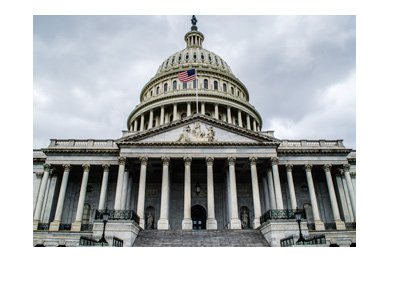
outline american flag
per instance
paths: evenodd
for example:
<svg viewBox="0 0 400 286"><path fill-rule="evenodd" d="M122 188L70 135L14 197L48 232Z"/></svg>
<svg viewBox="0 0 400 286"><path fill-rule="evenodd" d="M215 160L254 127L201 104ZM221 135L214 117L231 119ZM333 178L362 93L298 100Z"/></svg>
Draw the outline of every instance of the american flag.
<svg viewBox="0 0 400 286"><path fill-rule="evenodd" d="M196 73L195 69L191 69L179 73L178 75L178 79L182 82L187 82L192 81L196 79Z"/></svg>

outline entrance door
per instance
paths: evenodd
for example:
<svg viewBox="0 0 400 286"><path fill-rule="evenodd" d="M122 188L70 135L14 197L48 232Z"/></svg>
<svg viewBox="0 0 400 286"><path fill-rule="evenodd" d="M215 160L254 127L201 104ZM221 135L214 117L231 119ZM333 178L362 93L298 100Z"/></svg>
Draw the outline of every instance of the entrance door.
<svg viewBox="0 0 400 286"><path fill-rule="evenodd" d="M191 215L193 223L193 229L206 229L206 222L207 216L206 211L203 207L199 205L196 205L191 208Z"/></svg>

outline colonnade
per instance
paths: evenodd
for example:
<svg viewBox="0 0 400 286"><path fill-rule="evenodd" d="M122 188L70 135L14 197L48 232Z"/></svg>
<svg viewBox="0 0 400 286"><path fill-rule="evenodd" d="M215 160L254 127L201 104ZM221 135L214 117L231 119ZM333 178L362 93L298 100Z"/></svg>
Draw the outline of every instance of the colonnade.
<svg viewBox="0 0 400 286"><path fill-rule="evenodd" d="M271 209L284 209L279 171L279 161L278 157L271 157L266 172L263 176L265 206ZM342 176L336 176L337 184L342 183L343 188L338 190L343 211L345 215L345 221L355 221L356 209L354 188L350 173L350 167L347 163L340 171ZM226 159L228 171L228 205L229 211L228 224L230 229L241 229L241 221L239 216L235 169L236 157L231 156ZM160 217L157 224L158 229L170 229L169 219L170 185L169 179L170 157L161 157L162 168ZM126 201L130 199L127 189L129 173L126 169L127 158L121 156L118 161L118 174L114 205L115 210L126 210ZM217 229L217 220L215 216L214 191L214 178L213 173L214 157L208 156L204 158L207 169L207 229ZM182 221L182 229L192 229L191 207L191 170L192 158L186 155L183 159L184 163L184 209ZM257 167L257 157L251 156L249 159L251 177L252 195L254 213L253 228L260 227L260 218L262 214ZM145 200L146 180L148 157L139 157L140 165L139 184L137 202L137 214L140 219L139 225L145 229ZM331 172L332 164L326 164L321 166L324 172L334 221L338 230L345 229L345 225L340 216L339 209ZM54 218L50 225L50 231L58 231L61 221L71 165L63 164L63 173ZM321 219L312 174L313 166L306 163L303 167L305 172L315 226L315 230L324 230L324 224ZM80 231L90 169L90 164L82 164L83 172L77 208L74 221L71 226L71 231ZM50 165L44 163L44 170L39 189L33 216L34 230L37 229L44 201L45 191L49 177ZM103 173L98 208L105 209L110 164L103 164ZM291 208L297 208L297 201L292 172L293 164L285 164Z"/></svg>

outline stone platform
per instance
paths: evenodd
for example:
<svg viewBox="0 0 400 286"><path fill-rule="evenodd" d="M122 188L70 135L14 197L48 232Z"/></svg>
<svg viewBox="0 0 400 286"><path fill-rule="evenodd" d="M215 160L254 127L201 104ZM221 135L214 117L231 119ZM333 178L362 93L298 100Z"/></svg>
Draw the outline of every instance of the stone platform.
<svg viewBox="0 0 400 286"><path fill-rule="evenodd" d="M133 245L135 247L268 247L269 245L259 230L142 230L138 235Z"/></svg>

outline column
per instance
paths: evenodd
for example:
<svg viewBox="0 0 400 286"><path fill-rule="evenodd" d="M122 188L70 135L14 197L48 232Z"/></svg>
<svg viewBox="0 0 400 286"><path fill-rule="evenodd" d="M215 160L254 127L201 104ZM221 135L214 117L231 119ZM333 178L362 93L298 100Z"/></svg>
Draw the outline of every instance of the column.
<svg viewBox="0 0 400 286"><path fill-rule="evenodd" d="M37 230L38 225L40 221L40 217L44 201L44 198L50 171L50 166L49 164L45 164L43 165L44 169L44 173L41 182L38 196L35 210L33 220L33 230Z"/></svg>
<svg viewBox="0 0 400 286"><path fill-rule="evenodd" d="M182 223L182 229L185 230L191 229L193 228L191 216L191 166L192 158L190 157L184 157L184 163L185 167L184 176L184 216Z"/></svg>
<svg viewBox="0 0 400 286"><path fill-rule="evenodd" d="M33 203L33 214L35 211L35 207L37 203L37 200L40 188L41 183L43 176L43 172L36 172L35 175L36 175L36 179L34 181L34 186Z"/></svg>
<svg viewBox="0 0 400 286"><path fill-rule="evenodd" d="M188 102L187 105L187 115L188 117L191 116L191 102Z"/></svg>
<svg viewBox="0 0 400 286"><path fill-rule="evenodd" d="M51 222L49 229L51 231L58 231L61 221L62 214L65 198L70 170L71 166L68 164L64 164L63 166L64 170L58 198L55 216L53 222Z"/></svg>
<svg viewBox="0 0 400 286"><path fill-rule="evenodd" d="M126 158L127 157L119 157L118 162L119 162L119 166L117 182L115 198L114 207L115 210L121 210L121 204L123 184L123 179L125 170Z"/></svg>
<svg viewBox="0 0 400 286"><path fill-rule="evenodd" d="M353 213L351 202L351 201L347 184L344 174L344 170L342 169L340 169L340 176L343 188L348 210L349 211L350 219L351 222L355 222L355 216Z"/></svg>
<svg viewBox="0 0 400 286"><path fill-rule="evenodd" d="M265 208L264 212L269 210L270 208L271 210L270 202L269 204L269 199L268 184L266 176L264 176L262 177L263 187L263 193Z"/></svg>
<svg viewBox="0 0 400 286"><path fill-rule="evenodd" d="M84 206L87 187L87 184L89 175L90 165L88 164L84 164L83 167L84 170L81 185L80 192L77 209L76 215L75 222L72 223L71 227L71 231L79 231L81 230L82 218Z"/></svg>
<svg viewBox="0 0 400 286"><path fill-rule="evenodd" d="M129 171L127 168L126 168L124 172L123 181L122 193L121 200L120 208L121 210L125 210L127 198L128 190Z"/></svg>
<svg viewBox="0 0 400 286"><path fill-rule="evenodd" d="M153 110L150 110L149 115L149 120L148 129L151 129L153 126Z"/></svg>
<svg viewBox="0 0 400 286"><path fill-rule="evenodd" d="M164 106L162 106L160 112L160 126L163 125L164 125L165 116L164 111Z"/></svg>
<svg viewBox="0 0 400 286"><path fill-rule="evenodd" d="M275 210L277 208L276 205L275 190L274 185L272 172L272 168L270 167L268 167L267 170L267 177L269 194L270 206L272 210Z"/></svg>
<svg viewBox="0 0 400 286"><path fill-rule="evenodd" d="M312 209L314 219L315 227L316 230L324 230L325 228L323 222L321 221L319 213L317 200L314 187L311 169L312 169L312 165L306 163L305 168L306 174L308 187L309 191Z"/></svg>
<svg viewBox="0 0 400 286"><path fill-rule="evenodd" d="M232 124L232 122L231 109L228 105L227 108L227 119L228 123Z"/></svg>
<svg viewBox="0 0 400 286"><path fill-rule="evenodd" d="M214 107L215 111L214 109L214 115L215 119L219 120L217 119L219 119L219 113L218 104L215 104Z"/></svg>
<svg viewBox="0 0 400 286"><path fill-rule="evenodd" d="M276 208L282 210L280 209L284 209L282 195L280 181L279 174L278 163L279 161L277 157L272 157L271 160L273 176L273 178L275 190Z"/></svg>
<svg viewBox="0 0 400 286"><path fill-rule="evenodd" d="M140 131L143 131L144 129L144 116L142 113L140 123Z"/></svg>
<svg viewBox="0 0 400 286"><path fill-rule="evenodd" d="M133 183L133 181L132 174L131 174L128 179L127 192L127 197L125 206L125 210L131 210L133 209L132 202Z"/></svg>
<svg viewBox="0 0 400 286"><path fill-rule="evenodd" d="M353 186L354 194L356 200L356 173L354 172L350 172L350 175Z"/></svg>
<svg viewBox="0 0 400 286"><path fill-rule="evenodd" d="M286 167L287 176L289 189L290 199L291 203L291 207L292 209L296 209L297 207L297 202L296 198L294 185L292 173L293 165L291 164L287 164Z"/></svg>
<svg viewBox="0 0 400 286"><path fill-rule="evenodd" d="M257 124L256 119L253 119L253 131L257 131Z"/></svg>
<svg viewBox="0 0 400 286"><path fill-rule="evenodd" d="M355 222L356 220L356 205L355 194L352 182L350 175L350 166L351 165L347 164L343 166L344 168L344 173L347 186L349 193L351 205L354 217Z"/></svg>
<svg viewBox="0 0 400 286"><path fill-rule="evenodd" d="M177 104L175 104L177 103L173 104L173 121L178 120L177 109Z"/></svg>
<svg viewBox="0 0 400 286"><path fill-rule="evenodd" d="M140 223L139 224L142 229L145 229L145 195L146 181L146 177L148 158L146 157L141 157L139 158L141 165L140 171L139 186L138 198L137 209L137 215L138 215L140 219Z"/></svg>
<svg viewBox="0 0 400 286"><path fill-rule="evenodd" d="M135 131L136 133L138 126L137 127L138 124L137 119L135 119L134 122L134 126L133 131Z"/></svg>
<svg viewBox="0 0 400 286"><path fill-rule="evenodd" d="M342 220L341 220L338 206L336 197L333 183L331 173L331 169L332 165L330 164L325 164L323 167L325 174L327 182L328 190L331 203L331 207L333 212L333 215L337 230L346 230L345 225Z"/></svg>
<svg viewBox="0 0 400 286"><path fill-rule="evenodd" d="M250 162L251 174L252 185L253 201L254 211L254 215L253 228L256 229L260 226L261 208L260 196L259 191L258 178L256 165L257 163L257 158L255 157L251 157L249 158Z"/></svg>
<svg viewBox="0 0 400 286"><path fill-rule="evenodd" d="M108 181L110 164L104 164L102 165L103 169L103 173L101 189L100 194L99 206L99 210L103 210L106 208L107 194Z"/></svg>
<svg viewBox="0 0 400 286"><path fill-rule="evenodd" d="M242 111L238 110L238 115L237 113L238 119L238 123L239 127L243 127L242 116L241 117L241 112Z"/></svg>
<svg viewBox="0 0 400 286"><path fill-rule="evenodd" d="M207 207L208 211L207 213L208 215L206 224L206 228L209 229L217 229L217 221L215 218L214 194L214 187L213 172L213 168L214 158L212 157L206 157L207 171Z"/></svg>
<svg viewBox="0 0 400 286"><path fill-rule="evenodd" d="M205 115L205 103L203 102L201 102L201 114L204 115Z"/></svg>
<svg viewBox="0 0 400 286"><path fill-rule="evenodd" d="M235 164L236 158L234 157L228 157L229 171L230 196L231 200L230 209L231 216L230 221L230 229L241 229L241 222L238 216L238 211L237 194L236 183L235 168Z"/></svg>
<svg viewBox="0 0 400 286"><path fill-rule="evenodd" d="M160 218L158 222L158 229L161 230L165 230L169 229L169 170L170 158L168 157L162 157L163 167L162 179L161 200L160 214Z"/></svg>
<svg viewBox="0 0 400 286"><path fill-rule="evenodd" d="M250 130L251 130L250 116L247 114L246 117L246 128Z"/></svg>
<svg viewBox="0 0 400 286"><path fill-rule="evenodd" d="M335 174L335 178L338 188L338 192L340 201L340 205L341 205L344 217L344 221L347 222L352 222L353 220L351 216L350 217L350 212L348 206L345 194L340 172L341 172L341 170L337 170L337 171Z"/></svg>

